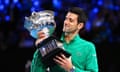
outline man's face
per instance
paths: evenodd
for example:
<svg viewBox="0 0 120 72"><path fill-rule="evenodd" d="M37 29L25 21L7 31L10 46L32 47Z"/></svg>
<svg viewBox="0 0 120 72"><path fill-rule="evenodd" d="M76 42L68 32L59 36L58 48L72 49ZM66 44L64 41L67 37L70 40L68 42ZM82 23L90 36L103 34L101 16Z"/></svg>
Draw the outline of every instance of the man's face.
<svg viewBox="0 0 120 72"><path fill-rule="evenodd" d="M78 30L78 15L70 12L68 12L64 21L63 32L69 33L76 32L74 31Z"/></svg>

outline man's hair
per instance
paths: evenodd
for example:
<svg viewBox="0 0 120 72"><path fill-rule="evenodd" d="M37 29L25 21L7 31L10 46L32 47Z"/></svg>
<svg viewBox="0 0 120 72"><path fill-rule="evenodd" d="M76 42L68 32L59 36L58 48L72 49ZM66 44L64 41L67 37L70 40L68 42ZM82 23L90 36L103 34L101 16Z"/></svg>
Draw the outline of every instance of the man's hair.
<svg viewBox="0 0 120 72"><path fill-rule="evenodd" d="M87 19L87 17L84 11L82 11L84 10L78 7L73 7L69 9L68 8L68 12L74 13L78 15L78 23L84 23L84 25Z"/></svg>

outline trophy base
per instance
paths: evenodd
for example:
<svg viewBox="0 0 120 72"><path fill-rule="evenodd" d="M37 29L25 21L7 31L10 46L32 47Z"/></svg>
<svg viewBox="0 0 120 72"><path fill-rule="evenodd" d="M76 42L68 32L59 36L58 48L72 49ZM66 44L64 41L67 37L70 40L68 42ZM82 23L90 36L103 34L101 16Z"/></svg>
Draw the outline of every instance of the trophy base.
<svg viewBox="0 0 120 72"><path fill-rule="evenodd" d="M69 53L64 50L60 48L58 48L54 49L54 50L50 52L46 55L43 57L42 56L42 60L43 64L44 64L48 67L56 65L55 61L52 59L55 58L56 55L60 56L61 53L65 55L67 58L70 57L70 53Z"/></svg>

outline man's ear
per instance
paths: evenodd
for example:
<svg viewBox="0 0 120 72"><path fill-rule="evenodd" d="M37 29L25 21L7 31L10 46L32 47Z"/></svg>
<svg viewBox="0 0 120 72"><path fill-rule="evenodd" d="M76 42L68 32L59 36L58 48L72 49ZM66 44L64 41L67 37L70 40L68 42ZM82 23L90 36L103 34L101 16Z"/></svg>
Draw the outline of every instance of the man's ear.
<svg viewBox="0 0 120 72"><path fill-rule="evenodd" d="M84 27L84 23L79 23L78 26L79 31L80 30Z"/></svg>

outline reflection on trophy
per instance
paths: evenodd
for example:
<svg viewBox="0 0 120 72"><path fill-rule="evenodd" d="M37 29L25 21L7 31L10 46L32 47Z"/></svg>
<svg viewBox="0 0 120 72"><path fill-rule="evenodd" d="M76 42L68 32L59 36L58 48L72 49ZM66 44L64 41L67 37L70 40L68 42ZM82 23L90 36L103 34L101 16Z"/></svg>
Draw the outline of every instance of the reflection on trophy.
<svg viewBox="0 0 120 72"><path fill-rule="evenodd" d="M36 12L32 12L31 16L29 17L25 17L24 27L30 32L30 34L32 37L37 39L37 32L42 31L44 32L47 37L47 38L38 44L37 47L41 56L42 56L42 60L43 64L45 64L47 66L52 66L56 64L53 60L53 59L56 55L60 55L61 53L65 54L66 57L69 57L70 55L69 53L65 51L63 45L61 41L56 38L57 37L52 36L53 31L54 32L56 25L54 19L54 15L53 11L47 10L43 10L45 11Z"/></svg>

